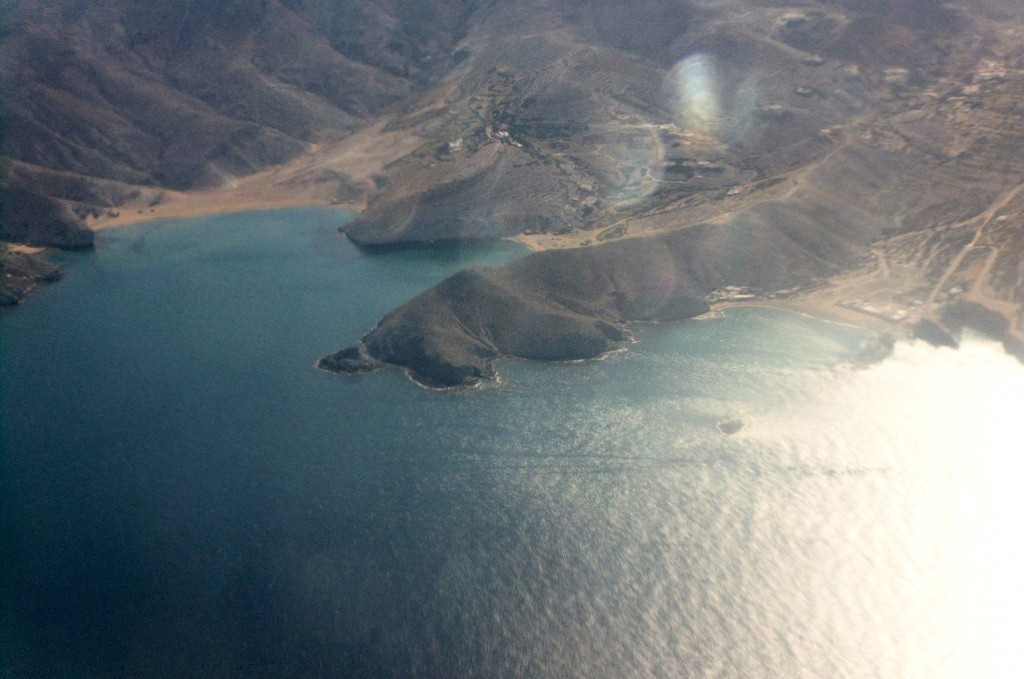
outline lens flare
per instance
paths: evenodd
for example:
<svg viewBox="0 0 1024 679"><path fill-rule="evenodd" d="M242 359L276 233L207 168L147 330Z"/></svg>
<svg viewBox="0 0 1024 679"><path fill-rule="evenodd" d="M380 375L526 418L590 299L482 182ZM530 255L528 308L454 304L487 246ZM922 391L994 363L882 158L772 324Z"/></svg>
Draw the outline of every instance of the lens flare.
<svg viewBox="0 0 1024 679"><path fill-rule="evenodd" d="M720 95L713 60L708 54L696 53L688 56L678 63L672 73L677 99L677 110L681 118L680 123L687 131L707 136L716 136L720 129Z"/></svg>
<svg viewBox="0 0 1024 679"><path fill-rule="evenodd" d="M619 121L609 125L599 133L601 142L594 146L595 151L588 159L590 167L610 189L607 199L610 204L620 206L642 199L655 191L663 173L665 151L656 125L637 116L629 120Z"/></svg>
<svg viewBox="0 0 1024 679"><path fill-rule="evenodd" d="M678 124L689 135L720 143L739 144L749 140L751 135L756 133L755 119L759 106L758 101L762 91L760 73L757 68L717 58L710 54L699 52L687 56L673 68L669 81Z"/></svg>

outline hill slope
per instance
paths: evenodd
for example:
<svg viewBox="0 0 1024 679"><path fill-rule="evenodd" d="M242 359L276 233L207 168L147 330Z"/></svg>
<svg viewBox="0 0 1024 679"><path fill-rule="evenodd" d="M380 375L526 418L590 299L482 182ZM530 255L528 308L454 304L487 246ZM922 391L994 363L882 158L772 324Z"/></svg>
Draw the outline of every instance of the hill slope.
<svg viewBox="0 0 1024 679"><path fill-rule="evenodd" d="M0 237L16 241L81 246L82 217L130 200L147 187L187 190L215 186L304 154L311 143L340 139L362 126L369 117L416 91L444 70L471 8L469 2L438 0L424 7L386 0L330 3L293 0L136 3L123 0L79 1L3 0L0 15L4 17L5 133L2 148L4 200L8 214L24 214L23 201L59 203L48 210L61 215L67 236L51 228L39 231L4 220L0 224Z"/></svg>
<svg viewBox="0 0 1024 679"><path fill-rule="evenodd" d="M1024 160L1024 52L1019 4L1009 0L738 1L632 0L613 4L574 0L507 2L360 0L233 0L130 3L126 0L0 0L4 25L5 122L0 237L27 243L89 247L88 223L122 209L155 214L165 197L210 206L233 192L367 205L345 233L366 248L408 246L447 240L517 237L539 249L573 249L539 253L504 269L463 273L391 314L361 342L322 363L345 372L390 363L404 365L432 384L463 383L491 375L490 359L504 354L554 359L594 355L621 341L633 321L686 317L735 296L801 294L880 316L930 320L953 329L973 319L992 328L991 314L1006 321L1000 333L1009 343L1024 336L1022 255Z"/></svg>

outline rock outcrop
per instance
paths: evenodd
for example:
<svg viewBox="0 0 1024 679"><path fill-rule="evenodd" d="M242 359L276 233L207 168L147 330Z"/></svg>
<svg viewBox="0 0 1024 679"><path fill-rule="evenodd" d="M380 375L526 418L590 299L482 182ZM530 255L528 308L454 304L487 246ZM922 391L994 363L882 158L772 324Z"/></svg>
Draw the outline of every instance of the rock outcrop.
<svg viewBox="0 0 1024 679"><path fill-rule="evenodd" d="M12 306L17 304L27 295L41 283L47 283L56 281L62 276L59 268L39 257L19 252L11 252L5 247L0 247L0 306Z"/></svg>
<svg viewBox="0 0 1024 679"><path fill-rule="evenodd" d="M65 203L51 197L15 188L0 189L0 239L35 246L52 246L67 249L86 249L93 246L94 234L86 225Z"/></svg>

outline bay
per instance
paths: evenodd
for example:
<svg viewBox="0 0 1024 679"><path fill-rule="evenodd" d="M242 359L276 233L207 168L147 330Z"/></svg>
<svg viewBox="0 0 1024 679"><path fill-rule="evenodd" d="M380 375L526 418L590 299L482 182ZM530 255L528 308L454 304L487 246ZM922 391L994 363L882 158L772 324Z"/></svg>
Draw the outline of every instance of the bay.
<svg viewBox="0 0 1024 679"><path fill-rule="evenodd" d="M348 379L315 370L316 358L358 338L385 312L466 265L494 265L524 254L510 243L367 255L336 234L340 212L290 210L215 216L104 232L95 255L67 255L68 278L0 317L2 589L0 675L12 677L172 677L505 676L560 677L996 676L1019 659L1010 633L1021 602L1016 568L1023 564L1017 492L1019 437L1014 411L1024 399L1024 369L985 338L969 338L960 352L901 342L891 360L859 371L848 365L867 333L778 310L749 308L679 324L643 327L630 350L571 365L502 360L500 384L442 394L417 388L396 370ZM718 426L729 419L742 424L730 437Z"/></svg>

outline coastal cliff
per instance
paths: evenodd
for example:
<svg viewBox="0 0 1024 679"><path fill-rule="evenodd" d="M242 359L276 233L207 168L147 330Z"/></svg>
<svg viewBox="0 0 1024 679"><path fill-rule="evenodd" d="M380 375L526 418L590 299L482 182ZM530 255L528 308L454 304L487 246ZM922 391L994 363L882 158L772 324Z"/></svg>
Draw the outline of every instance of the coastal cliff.
<svg viewBox="0 0 1024 679"><path fill-rule="evenodd" d="M45 247L50 246L73 250L87 249L93 246L94 234L86 225L64 202L45 195L14 188L0 189L0 240L22 243L30 246Z"/></svg>

